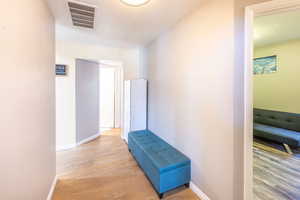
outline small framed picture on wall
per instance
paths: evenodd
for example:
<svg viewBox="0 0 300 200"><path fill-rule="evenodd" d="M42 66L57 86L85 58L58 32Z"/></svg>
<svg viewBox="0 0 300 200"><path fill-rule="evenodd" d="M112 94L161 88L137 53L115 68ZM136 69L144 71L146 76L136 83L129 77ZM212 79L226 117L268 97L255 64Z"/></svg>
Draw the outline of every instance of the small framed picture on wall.
<svg viewBox="0 0 300 200"><path fill-rule="evenodd" d="M66 76L67 74L67 65L60 64L56 64L56 75L61 76Z"/></svg>
<svg viewBox="0 0 300 200"><path fill-rule="evenodd" d="M263 74L271 74L277 72L278 68L277 63L277 56L275 55L271 56L255 58L254 61L254 66L253 70L254 75Z"/></svg>

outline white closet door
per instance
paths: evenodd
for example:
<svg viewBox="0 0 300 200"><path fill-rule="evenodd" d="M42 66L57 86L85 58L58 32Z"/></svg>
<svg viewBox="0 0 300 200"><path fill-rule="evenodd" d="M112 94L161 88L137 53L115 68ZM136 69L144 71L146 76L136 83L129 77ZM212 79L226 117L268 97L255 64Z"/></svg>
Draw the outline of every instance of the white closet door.
<svg viewBox="0 0 300 200"><path fill-rule="evenodd" d="M106 67L100 67L99 75L100 79L100 127L103 128L114 128L115 124L114 125L115 119L115 70L114 68Z"/></svg>
<svg viewBox="0 0 300 200"><path fill-rule="evenodd" d="M127 143L128 141L128 132L129 134L131 127L130 129L130 124L131 118L130 120L131 114L131 100L130 96L131 90L131 81L128 80L124 82L124 127L123 132L124 130L123 137Z"/></svg>
<svg viewBox="0 0 300 200"><path fill-rule="evenodd" d="M147 123L147 81L143 79L138 79L140 80L132 80L131 83L131 121L130 126L131 126L130 130L133 131L146 129Z"/></svg>

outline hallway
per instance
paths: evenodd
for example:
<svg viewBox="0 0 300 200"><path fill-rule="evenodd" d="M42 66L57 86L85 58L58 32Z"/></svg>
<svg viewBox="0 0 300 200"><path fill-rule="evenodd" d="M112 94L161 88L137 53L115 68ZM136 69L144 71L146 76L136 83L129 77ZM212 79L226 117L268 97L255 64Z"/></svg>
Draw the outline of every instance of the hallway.
<svg viewBox="0 0 300 200"><path fill-rule="evenodd" d="M71 150L59 152L57 154L57 172L59 181L57 183L53 197L53 200L157 200L158 198L152 187L128 151L127 146L121 138L119 129L115 129L103 132L101 136L92 142L85 144ZM168 193L165 195L164 199L171 200L198 200L198 198L190 189L180 188L177 191Z"/></svg>

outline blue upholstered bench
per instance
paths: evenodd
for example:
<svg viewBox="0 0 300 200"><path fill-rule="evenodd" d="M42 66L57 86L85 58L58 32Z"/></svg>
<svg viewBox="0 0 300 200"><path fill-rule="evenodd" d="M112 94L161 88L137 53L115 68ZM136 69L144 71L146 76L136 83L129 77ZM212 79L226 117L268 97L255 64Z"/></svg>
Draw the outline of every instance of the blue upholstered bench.
<svg viewBox="0 0 300 200"><path fill-rule="evenodd" d="M177 150L157 136L148 130L142 130L129 133L128 140L128 144L129 150L132 154L152 184L161 199L164 193L171 190L183 185L189 188L189 184L191 177L191 164L190 159Z"/></svg>

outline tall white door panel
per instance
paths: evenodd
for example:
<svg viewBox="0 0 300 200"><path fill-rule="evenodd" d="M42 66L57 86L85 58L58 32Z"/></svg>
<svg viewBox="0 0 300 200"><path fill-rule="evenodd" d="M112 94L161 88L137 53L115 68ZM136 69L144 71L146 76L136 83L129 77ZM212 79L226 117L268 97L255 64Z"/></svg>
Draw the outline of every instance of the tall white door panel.
<svg viewBox="0 0 300 200"><path fill-rule="evenodd" d="M124 132L123 136L126 142L127 140L128 142L128 134L130 131L131 109L131 100L130 96L131 88L131 81L125 81L124 86L124 124L123 130Z"/></svg>
<svg viewBox="0 0 300 200"><path fill-rule="evenodd" d="M140 130L146 129L146 123L147 103L147 81L143 79L138 79L140 80L132 80L131 83L131 121L130 128L131 126L131 131Z"/></svg>
<svg viewBox="0 0 300 200"><path fill-rule="evenodd" d="M143 79L138 79L140 80L131 80L125 81L124 90L124 130L123 137L127 142L128 136L129 131L143 130L147 128L147 81Z"/></svg>

